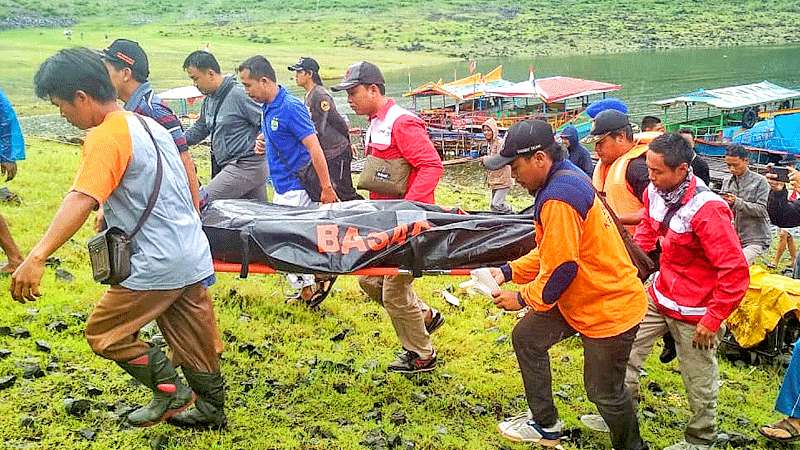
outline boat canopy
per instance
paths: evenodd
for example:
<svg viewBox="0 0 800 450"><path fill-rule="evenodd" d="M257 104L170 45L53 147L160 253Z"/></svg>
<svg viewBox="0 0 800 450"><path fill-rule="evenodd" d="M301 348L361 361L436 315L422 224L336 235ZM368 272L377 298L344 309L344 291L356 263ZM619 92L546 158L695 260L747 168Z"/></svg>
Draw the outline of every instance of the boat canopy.
<svg viewBox="0 0 800 450"><path fill-rule="evenodd" d="M707 90L702 89L676 97L654 102L654 104L665 107L678 103L696 103L705 104L721 110L734 110L769 103L778 102L800 98L800 91L793 90L779 86L768 81L763 81L759 83Z"/></svg>
<svg viewBox="0 0 800 450"><path fill-rule="evenodd" d="M477 73L464 78L447 83L443 83L441 79L437 82L428 82L413 89L403 95L409 97L442 96L455 98L460 101L481 97L485 95L485 91L489 89L493 89L512 85L510 81L502 79L502 64L486 74Z"/></svg>
<svg viewBox="0 0 800 450"><path fill-rule="evenodd" d="M598 81L562 76L555 76L546 78L534 79L513 84L509 86L487 89L484 95L498 97L517 97L538 98L545 103L553 103L575 98L615 91L621 89L621 85L614 84Z"/></svg>
<svg viewBox="0 0 800 450"><path fill-rule="evenodd" d="M158 94L158 97L164 100L187 100L199 98L205 96L194 86L184 86L164 91Z"/></svg>

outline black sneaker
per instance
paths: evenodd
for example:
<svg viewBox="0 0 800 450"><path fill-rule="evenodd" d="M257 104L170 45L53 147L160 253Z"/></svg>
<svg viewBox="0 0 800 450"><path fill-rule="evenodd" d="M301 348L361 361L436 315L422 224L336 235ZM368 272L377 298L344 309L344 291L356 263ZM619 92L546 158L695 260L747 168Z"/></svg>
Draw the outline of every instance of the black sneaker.
<svg viewBox="0 0 800 450"><path fill-rule="evenodd" d="M677 357L677 353L675 341L671 334L669 332L663 336L664 347L659 357L660 361L665 364L669 363Z"/></svg>
<svg viewBox="0 0 800 450"><path fill-rule="evenodd" d="M431 308L431 322L425 325L427 333L430 335L438 329L444 324L445 320L444 316L436 309Z"/></svg>
<svg viewBox="0 0 800 450"><path fill-rule="evenodd" d="M437 360L435 351L429 359L422 359L415 352L409 351L405 351L399 355L397 359L389 365L387 369L392 372L407 373L416 373L433 371L432 370L436 368Z"/></svg>

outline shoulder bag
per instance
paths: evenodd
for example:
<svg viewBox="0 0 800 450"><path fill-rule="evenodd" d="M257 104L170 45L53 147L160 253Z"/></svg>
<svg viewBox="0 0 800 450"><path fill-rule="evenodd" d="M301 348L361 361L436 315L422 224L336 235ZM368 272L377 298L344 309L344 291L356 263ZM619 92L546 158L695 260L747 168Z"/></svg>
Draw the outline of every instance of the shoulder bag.
<svg viewBox="0 0 800 450"><path fill-rule="evenodd" d="M157 199L161 185L163 171L161 153L149 127L140 115L135 115L152 140L157 155L157 165L154 188L149 198L145 210L130 235L118 227L110 227L91 238L87 243L94 280L102 284L114 285L120 283L129 277L131 273L131 250L132 240L140 230L151 213Z"/></svg>
<svg viewBox="0 0 800 450"><path fill-rule="evenodd" d="M382 159L370 154L366 158L363 170L360 174L357 184L357 188L385 195L400 196L404 196L408 188L408 181L412 167L405 158L389 159Z"/></svg>

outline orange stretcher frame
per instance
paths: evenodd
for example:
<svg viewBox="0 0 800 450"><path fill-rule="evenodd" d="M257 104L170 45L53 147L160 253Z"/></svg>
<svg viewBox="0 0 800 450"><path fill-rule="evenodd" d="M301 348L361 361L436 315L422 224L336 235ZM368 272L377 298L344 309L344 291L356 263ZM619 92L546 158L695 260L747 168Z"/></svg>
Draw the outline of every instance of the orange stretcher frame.
<svg viewBox="0 0 800 450"><path fill-rule="evenodd" d="M334 275L361 275L365 276L406 275L414 274L411 270L391 267L376 267L362 269L347 273ZM420 271L421 275L430 276L469 276L472 269L456 268L457 269L434 270L424 270ZM242 265L237 263L230 263L214 260L214 268L215 272L226 273L242 273ZM279 271L263 263L249 263L247 269L247 274L263 274L267 275L280 273Z"/></svg>

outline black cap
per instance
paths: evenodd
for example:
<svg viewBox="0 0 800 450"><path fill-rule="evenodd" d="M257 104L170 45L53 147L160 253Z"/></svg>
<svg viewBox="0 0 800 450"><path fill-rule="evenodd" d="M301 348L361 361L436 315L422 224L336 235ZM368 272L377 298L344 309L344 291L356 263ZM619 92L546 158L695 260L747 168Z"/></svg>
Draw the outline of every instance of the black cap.
<svg viewBox="0 0 800 450"><path fill-rule="evenodd" d="M385 85L385 80L379 68L374 64L364 61L360 61L349 66L341 82L330 89L333 91L341 91L349 89L360 84L374 85Z"/></svg>
<svg viewBox="0 0 800 450"><path fill-rule="evenodd" d="M137 42L126 39L117 39L107 48L101 51L101 56L105 59L118 62L130 68L137 78L145 80L149 78L149 65L147 57L141 46Z"/></svg>
<svg viewBox="0 0 800 450"><path fill-rule="evenodd" d="M552 127L547 122L537 119L530 119L518 123L514 125L508 130L503 147L499 153L485 158L483 163L486 168L490 170L497 170L511 163L519 156L525 154L548 149L556 145Z"/></svg>
<svg viewBox="0 0 800 450"><path fill-rule="evenodd" d="M630 125L630 123L628 115L612 108L601 112L594 119L592 128L589 135L582 141L585 143L595 143L600 141L612 132L622 129Z"/></svg>
<svg viewBox="0 0 800 450"><path fill-rule="evenodd" d="M308 71L319 72L320 67L316 60L312 58L308 57L301 57L295 65L288 66L288 70L293 71L303 70Z"/></svg>

